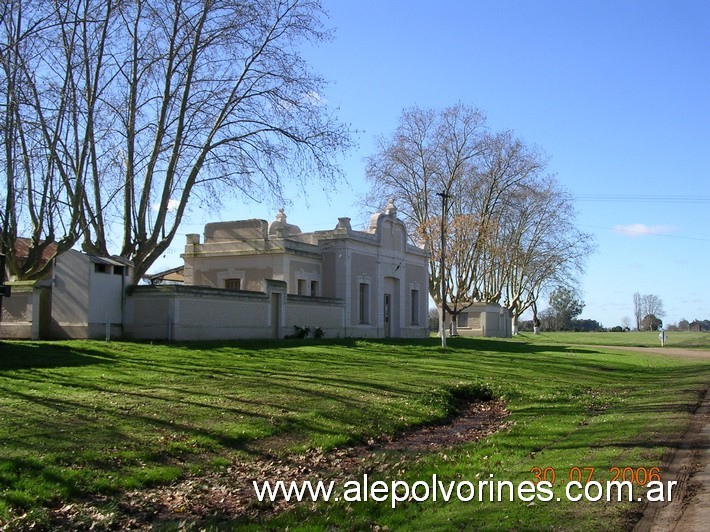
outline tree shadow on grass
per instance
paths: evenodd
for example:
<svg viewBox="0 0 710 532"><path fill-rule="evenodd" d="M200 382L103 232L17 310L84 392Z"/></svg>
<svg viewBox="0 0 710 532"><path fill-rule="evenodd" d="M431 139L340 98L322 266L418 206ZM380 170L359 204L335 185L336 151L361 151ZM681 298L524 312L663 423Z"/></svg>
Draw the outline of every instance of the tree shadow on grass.
<svg viewBox="0 0 710 532"><path fill-rule="evenodd" d="M26 369L70 367L74 367L98 364L108 364L115 363L115 357L106 351L98 348L80 347L71 344L36 342L14 342L0 341L0 373L5 372Z"/></svg>
<svg viewBox="0 0 710 532"><path fill-rule="evenodd" d="M353 349L361 349L372 350L380 346L384 348L391 347L418 347L436 352L447 353L439 348L441 341L438 337L416 338L363 338L348 337L342 338L271 339L221 340L206 341L150 342L160 345L171 346L181 349L209 350L213 349L236 348L252 351L300 349L306 347L332 347L337 346ZM563 344L526 343L501 339L457 336L447 338L447 348L452 351L466 350L477 351L503 351L512 353L531 352L588 352L588 350L577 346L569 347ZM594 350L590 352L601 352Z"/></svg>
<svg viewBox="0 0 710 532"><path fill-rule="evenodd" d="M194 438L215 443L203 452L239 451L257 456L272 443L285 439L287 446L332 438L355 440L380 428L377 422L386 418L383 428L393 427L397 411L379 413L380 403L360 398L370 392L400 403L417 398L416 387L425 392L459 380L475 380L482 375L495 377L502 387L537 387L536 379L543 381L545 393L554 393L557 389L584 394L587 388L642 387L664 382L694 381L703 366L696 364L658 370L626 363L623 358L597 361L596 353L608 355L608 350L525 343L492 339L451 338L449 351L438 350L438 338L415 340L294 340L174 344L178 353L158 351L153 355L140 348L94 342L0 343L0 377L19 369L67 367L95 364L119 364L111 378L98 381L83 377L80 371L38 372L44 383L57 386L47 397L19 388L12 392L17 403L37 405L49 414L41 422L52 450L64 442L64 449L81 440L116 443L91 445L88 449L108 457L86 470L119 475L126 470L110 459L115 451L147 448L150 467L176 458L188 462L202 460L165 445L158 436L186 441ZM650 447L661 445L663 435L646 434L642 415L633 427L635 436L610 436L608 426L571 427L560 437L554 434L542 442L542 448ZM49 463L29 462L18 451L13 468L23 472L23 478L43 478L69 492L98 490L97 486L82 487L74 481L70 470L65 476ZM560 399L541 404L520 405L515 412L520 419L582 417L584 405ZM536 451L530 432L521 431L519 441L510 440L511 451L519 452L521 448ZM227 368L208 352L213 349L233 350L243 358L231 360ZM624 408L643 412L674 407L649 398L647 403ZM133 376L144 376L149 370L161 376L132 383ZM302 350L305 356L278 356L280 350ZM232 397L231 385L237 391L249 386L248 394ZM307 415L312 404L320 404L317 417ZM14 444L25 453L30 443L17 440ZM522 361L536 368L540 361L541 374L526 368ZM375 378L378 365L388 367L379 378ZM264 430L248 432L249 425L255 424ZM219 395L226 395L227 402L215 401ZM531 399L527 391L519 401ZM417 363L413 373L407 363ZM435 358L437 366L426 367ZM272 396L290 400L268 400ZM67 430L83 430L77 435ZM250 358L248 351L259 353Z"/></svg>
<svg viewBox="0 0 710 532"><path fill-rule="evenodd" d="M274 340L246 340L186 342L159 344L181 351L206 351L230 349L256 353L267 351L285 352L310 348L345 348L356 352L360 349L369 352L380 350L386 355L398 354L398 348L403 348L402 356L412 355L412 348L421 348L414 351L414 355L431 354L446 356L447 351L439 350L439 338L411 339L371 339L339 338L335 339ZM45 342L28 342L0 341L0 372L24 369L74 367L117 362L117 357L100 342L66 342L59 341ZM535 354L544 352L577 353L594 353L599 351L559 345L530 344L500 340L457 337L449 339L449 352L453 354L470 351L472 355L481 352L524 353ZM360 365L361 361L349 361L345 358L338 363ZM170 365L179 365L178 361L172 360ZM133 358L132 363L139 363L139 359ZM154 366L157 362L150 359L150 364Z"/></svg>

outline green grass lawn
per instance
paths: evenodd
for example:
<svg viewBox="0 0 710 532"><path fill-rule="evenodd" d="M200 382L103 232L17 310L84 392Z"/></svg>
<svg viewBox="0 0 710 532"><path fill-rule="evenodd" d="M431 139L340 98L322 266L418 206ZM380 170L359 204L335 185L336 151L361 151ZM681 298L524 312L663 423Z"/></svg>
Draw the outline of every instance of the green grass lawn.
<svg viewBox="0 0 710 532"><path fill-rule="evenodd" d="M594 467L596 480L609 480L611 467L649 468L660 465L664 455L683 432L691 410L710 380L710 362L578 345L612 342L590 333L586 338L556 335L500 340L451 338L447 352L440 351L436 338L419 341L244 342L175 345L80 341L62 342L0 342L0 525L42 524L47 509L99 496L108 507L122 492L164 484L183 477L221 469L236 461L259 460L268 446L293 455L310 448L331 449L446 419L454 406L450 390L467 384L486 389L508 402L510 426L483 441L418 456L400 455L386 458L407 463L397 478L411 482L430 479L434 473L444 481L490 477L517 482L533 479L532 468L554 468L557 475L556 495L573 467ZM304 529L421 528L546 529L625 529L640 515L641 503L502 502L407 502L392 510L388 504L354 503L303 504L266 522L235 522L231 526ZM629 339L639 333L616 333L608 338ZM226 525L216 516L214 526Z"/></svg>
<svg viewBox="0 0 710 532"><path fill-rule="evenodd" d="M564 332L547 332L537 335L530 333L522 333L519 338L526 341L540 343L550 343L570 345L597 345L643 347L661 347L659 332L647 331L635 332L602 332L586 333ZM665 346L671 348L686 348L710 350L710 333L704 332L666 332Z"/></svg>

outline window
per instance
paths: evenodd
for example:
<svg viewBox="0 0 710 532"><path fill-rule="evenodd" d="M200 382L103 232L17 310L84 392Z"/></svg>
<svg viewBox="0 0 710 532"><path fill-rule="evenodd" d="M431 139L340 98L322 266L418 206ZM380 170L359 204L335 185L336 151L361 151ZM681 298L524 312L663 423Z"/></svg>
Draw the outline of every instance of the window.
<svg viewBox="0 0 710 532"><path fill-rule="evenodd" d="M107 265L102 263L95 263L94 266L95 272L100 273L108 273L107 269Z"/></svg>
<svg viewBox="0 0 710 532"><path fill-rule="evenodd" d="M359 323L366 324L370 322L369 297L369 284L365 283L359 283Z"/></svg>
<svg viewBox="0 0 710 532"><path fill-rule="evenodd" d="M413 289L411 291L411 325L419 325L419 290Z"/></svg>
<svg viewBox="0 0 710 532"><path fill-rule="evenodd" d="M119 266L117 265L113 267L113 273L116 275L123 275L124 273L124 266Z"/></svg>
<svg viewBox="0 0 710 532"><path fill-rule="evenodd" d="M306 295L307 291L307 281L304 279L298 279L297 282L297 294L300 295Z"/></svg>
<svg viewBox="0 0 710 532"><path fill-rule="evenodd" d="M316 281L312 281L311 284L311 297L317 297L318 295L318 282Z"/></svg>
<svg viewBox="0 0 710 532"><path fill-rule="evenodd" d="M229 290L241 290L241 279L239 278L228 278L230 279L225 279L224 284L225 282L225 288Z"/></svg>
<svg viewBox="0 0 710 532"><path fill-rule="evenodd" d="M469 326L469 315L467 312L463 312L458 315L457 320L457 326L463 328L468 328Z"/></svg>

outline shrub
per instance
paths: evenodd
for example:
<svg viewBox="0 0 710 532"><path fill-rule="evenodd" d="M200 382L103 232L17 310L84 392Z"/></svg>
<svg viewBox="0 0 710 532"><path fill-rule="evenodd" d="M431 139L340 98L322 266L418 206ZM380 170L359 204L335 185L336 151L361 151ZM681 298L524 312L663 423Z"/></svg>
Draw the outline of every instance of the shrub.
<svg viewBox="0 0 710 532"><path fill-rule="evenodd" d="M286 335L285 339L304 339L309 337L311 331L308 326L302 327L304 328L294 325L294 333L290 335Z"/></svg>
<svg viewBox="0 0 710 532"><path fill-rule="evenodd" d="M287 335L284 337L287 339L303 339L311 337L311 332L313 338L322 338L325 336L325 332L319 327L316 327L313 331L307 326L301 327L294 325L294 330L293 334Z"/></svg>

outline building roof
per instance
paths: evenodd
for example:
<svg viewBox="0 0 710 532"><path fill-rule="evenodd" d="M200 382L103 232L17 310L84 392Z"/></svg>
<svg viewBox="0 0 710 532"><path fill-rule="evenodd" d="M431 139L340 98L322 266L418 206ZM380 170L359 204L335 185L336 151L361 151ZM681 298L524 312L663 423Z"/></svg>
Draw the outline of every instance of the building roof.
<svg viewBox="0 0 710 532"><path fill-rule="evenodd" d="M15 257L20 258L24 258L28 257L32 242L30 238L19 237L15 239L14 250ZM52 259L55 255L57 250L57 245L53 242L49 242L42 252L41 261L45 263Z"/></svg>
<svg viewBox="0 0 710 532"><path fill-rule="evenodd" d="M184 283L184 266L179 266L174 268L153 274L147 274L143 276L143 280L147 281L151 284L174 283Z"/></svg>
<svg viewBox="0 0 710 532"><path fill-rule="evenodd" d="M132 262L122 257L117 256L109 257L105 257L94 255L89 255L90 260L95 263L104 264L114 266L131 266L134 264Z"/></svg>

